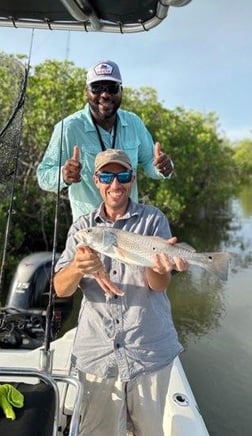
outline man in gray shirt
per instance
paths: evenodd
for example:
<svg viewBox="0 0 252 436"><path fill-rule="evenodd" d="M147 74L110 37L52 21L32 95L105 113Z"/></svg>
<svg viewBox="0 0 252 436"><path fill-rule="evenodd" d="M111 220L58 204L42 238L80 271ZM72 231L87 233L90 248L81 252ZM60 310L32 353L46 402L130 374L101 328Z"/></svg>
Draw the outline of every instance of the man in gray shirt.
<svg viewBox="0 0 252 436"><path fill-rule="evenodd" d="M165 436L169 434L164 424L165 399L167 394L171 367L174 359L182 350L172 319L170 304L166 291L170 283L172 270L185 271L189 265L181 258L170 259L165 255L155 255L155 267L130 266L96 252L88 247L78 244L77 231L95 226L107 226L144 235L155 235L167 239L167 243L175 243L177 238L172 238L168 220L160 210L152 206L134 203L129 197L134 178L131 163L127 154L120 150L109 149L98 154L95 160L94 182L101 195L103 202L100 207L87 215L82 216L70 227L65 249L56 265L54 281L55 291L59 297L71 296L79 285L83 293L83 297L73 351L73 359L84 385L84 398L82 418L79 435L84 436L126 436L127 419L131 423L134 434L144 436ZM109 299L107 292L108 288L110 293Z"/></svg>

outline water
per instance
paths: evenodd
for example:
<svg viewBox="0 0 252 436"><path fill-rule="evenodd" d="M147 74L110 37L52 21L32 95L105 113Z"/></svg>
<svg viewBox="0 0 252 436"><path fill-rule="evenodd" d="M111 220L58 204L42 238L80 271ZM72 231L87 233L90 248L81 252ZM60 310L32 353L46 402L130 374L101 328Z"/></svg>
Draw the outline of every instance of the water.
<svg viewBox="0 0 252 436"><path fill-rule="evenodd" d="M200 250L213 249L222 249L236 253L231 269L229 281L223 284L208 274L197 270L183 275L177 275L170 290L170 297L172 301L174 318L180 337L185 349L181 356L183 365L209 432L211 436L252 436L252 321L252 187L247 187L230 204L233 216L231 221L218 230L215 222L205 230L205 238L201 238L205 229L199 229L200 236L197 242L201 245ZM191 234L187 237L192 239L197 237Z"/></svg>

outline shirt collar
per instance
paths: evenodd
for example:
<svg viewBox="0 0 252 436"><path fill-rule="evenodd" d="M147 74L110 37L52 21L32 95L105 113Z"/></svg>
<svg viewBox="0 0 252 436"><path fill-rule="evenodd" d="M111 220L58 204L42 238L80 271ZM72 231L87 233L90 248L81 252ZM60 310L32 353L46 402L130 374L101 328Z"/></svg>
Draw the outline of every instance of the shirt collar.
<svg viewBox="0 0 252 436"><path fill-rule="evenodd" d="M94 131L96 130L94 125L90 111L89 103L87 103L84 107L84 113L87 121L86 126L87 131ZM117 110L118 122L120 122L121 126L127 126L128 124L126 120L124 119L123 115L123 111L120 109Z"/></svg>
<svg viewBox="0 0 252 436"><path fill-rule="evenodd" d="M138 205L130 199L129 198L129 202L128 207L125 213L120 219L124 219L125 220L129 219L133 216L135 215L137 216L139 215L139 211L137 207ZM102 202L100 206L97 208L94 219L95 219L95 222L99 223L103 222L107 222L109 221L104 212L104 202Z"/></svg>

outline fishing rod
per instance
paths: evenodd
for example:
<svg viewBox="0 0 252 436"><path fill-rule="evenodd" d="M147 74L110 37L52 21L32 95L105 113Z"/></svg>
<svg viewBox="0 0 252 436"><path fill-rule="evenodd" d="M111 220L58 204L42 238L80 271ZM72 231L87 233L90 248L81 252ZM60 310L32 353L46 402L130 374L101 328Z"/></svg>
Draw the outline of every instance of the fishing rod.
<svg viewBox="0 0 252 436"><path fill-rule="evenodd" d="M53 283L54 273L54 268L56 263L57 251L57 243L59 216L60 193L61 189L61 177L62 155L64 136L64 118L66 114L64 113L65 103L65 93L63 93L62 98L61 106L62 110L61 135L59 155L59 161L58 174L57 187L55 207L54 224L53 238L52 255L51 269L50 274L49 295L48 304L46 312L46 320L44 340L44 346L43 346L45 358L50 355L50 344L52 335L51 334L54 312L53 314L54 306L54 297L55 295ZM66 52L65 60L66 64L66 68L64 74L63 80L65 80L65 76L67 73L67 62L69 54L70 38L70 32L69 30L67 35ZM47 366L51 364L48 361L46 365Z"/></svg>

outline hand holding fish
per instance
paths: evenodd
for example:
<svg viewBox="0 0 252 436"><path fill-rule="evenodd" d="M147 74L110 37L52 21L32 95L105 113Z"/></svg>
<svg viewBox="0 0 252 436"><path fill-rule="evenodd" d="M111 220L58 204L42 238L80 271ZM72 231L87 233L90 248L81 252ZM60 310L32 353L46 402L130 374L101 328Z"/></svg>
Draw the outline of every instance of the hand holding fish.
<svg viewBox="0 0 252 436"><path fill-rule="evenodd" d="M109 277L105 270L97 253L92 249L84 245L78 245L76 248L76 252L72 261L64 268L57 272L54 278L54 287L56 290L58 296L65 297L73 295L77 288L81 279L86 275L91 274L95 277L96 280L104 291L107 297L114 294L119 295L123 295L122 291L119 290L116 285L111 282Z"/></svg>
<svg viewBox="0 0 252 436"><path fill-rule="evenodd" d="M97 272L102 269L103 269L103 266L99 257L95 251L89 247L88 247L84 245L78 245L76 249L76 252L73 260L73 264L74 264L77 271L82 274L82 276L86 274L93 274Z"/></svg>
<svg viewBox="0 0 252 436"><path fill-rule="evenodd" d="M177 256L172 257L167 255L166 253L158 253L160 254L155 254L153 258L154 265L152 269L156 272L160 274L165 274L165 273L173 271L173 270L178 271L185 271L187 270L189 265L188 263L184 258ZM171 245L175 245L177 242L177 237L173 237L169 239L168 238L167 243Z"/></svg>
<svg viewBox="0 0 252 436"><path fill-rule="evenodd" d="M114 294L122 296L123 292L119 290L119 288L110 280L109 276L105 270L101 261L99 257L95 251L89 247L82 245L78 245L76 249L76 253L74 259L75 264L77 269L83 274L81 275L88 274L92 274L95 278L97 282L107 295L111 297Z"/></svg>
<svg viewBox="0 0 252 436"><path fill-rule="evenodd" d="M187 270L189 265L187 261L181 257L177 256L172 257L163 252L153 255L153 267L146 267L146 277L150 288L156 291L164 291L168 286L170 282L171 278L170 273L174 270L179 271L183 271ZM176 236L167 240L167 244L175 245L177 241Z"/></svg>

